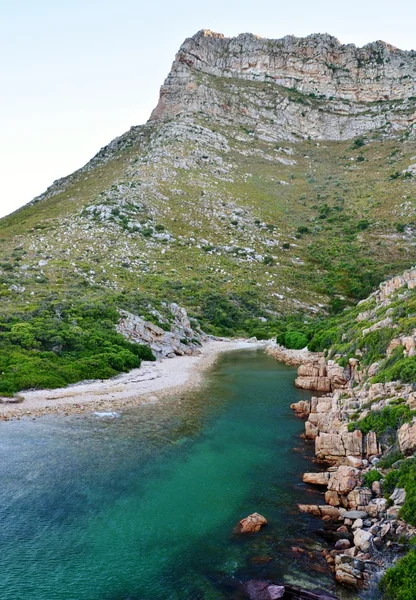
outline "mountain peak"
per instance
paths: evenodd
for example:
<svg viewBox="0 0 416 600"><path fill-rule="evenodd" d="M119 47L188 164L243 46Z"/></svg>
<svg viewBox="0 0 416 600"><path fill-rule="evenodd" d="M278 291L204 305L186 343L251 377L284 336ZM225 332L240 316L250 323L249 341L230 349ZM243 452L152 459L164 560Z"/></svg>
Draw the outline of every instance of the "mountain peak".
<svg viewBox="0 0 416 600"><path fill-rule="evenodd" d="M324 98L363 103L370 103L395 100L403 100L416 95L416 52L403 51L381 41L373 42L361 48L351 44L345 45L332 35L316 33L300 38L290 35L277 39L266 39L248 32L230 38L210 30L202 30L184 41L177 54L170 73L161 89L159 104L152 113L151 121L168 119L185 110L193 112L207 109L206 93L201 90L201 74L233 80L246 80L275 85Z"/></svg>

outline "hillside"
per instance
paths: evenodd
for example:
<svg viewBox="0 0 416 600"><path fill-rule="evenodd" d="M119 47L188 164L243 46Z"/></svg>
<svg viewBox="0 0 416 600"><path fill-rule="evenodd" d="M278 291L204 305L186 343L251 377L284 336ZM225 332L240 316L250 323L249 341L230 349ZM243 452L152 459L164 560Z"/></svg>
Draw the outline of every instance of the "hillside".
<svg viewBox="0 0 416 600"><path fill-rule="evenodd" d="M231 39L203 30L184 42L162 87L159 102L146 126L136 126L101 150L85 167L52 185L45 193L0 222L0 267L2 310L2 348L21 342L9 336L12 325L23 320L30 323L46 311L53 330L60 315L79 322L86 308L104 304L114 310L125 309L160 325L170 318L168 307L173 301L185 308L207 333L231 335L239 333L266 337L276 332L277 322L294 313L312 315L335 311L368 295L380 281L416 263L415 231L416 183L414 164L416 160L416 52L404 52L379 41L362 48L342 45L328 34L269 41L247 33ZM38 339L25 341L24 351L73 352L73 346Z"/></svg>

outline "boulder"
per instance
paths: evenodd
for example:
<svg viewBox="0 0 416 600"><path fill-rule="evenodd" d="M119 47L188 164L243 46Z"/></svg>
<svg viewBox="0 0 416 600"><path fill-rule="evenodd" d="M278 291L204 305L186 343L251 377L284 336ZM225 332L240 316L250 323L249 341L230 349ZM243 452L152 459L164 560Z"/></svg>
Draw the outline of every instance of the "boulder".
<svg viewBox="0 0 416 600"><path fill-rule="evenodd" d="M355 468L343 465L344 466L339 466L336 472L330 474L330 477L328 483L328 490L336 491L341 494L347 494L351 491L357 486L359 479L359 471Z"/></svg>
<svg viewBox="0 0 416 600"><path fill-rule="evenodd" d="M358 510L352 510L348 511L345 511L341 516L345 519L349 519L353 521L357 519L363 519L367 517L368 516L367 512Z"/></svg>
<svg viewBox="0 0 416 600"><path fill-rule="evenodd" d="M336 557L335 562L335 578L338 583L357 589L363 586L363 576L364 566L362 562L352 556L345 554L341 554Z"/></svg>
<svg viewBox="0 0 416 600"><path fill-rule="evenodd" d="M394 505L398 505L400 506L404 504L406 497L406 493L405 489L401 488L395 488L394 492L393 493L389 498L393 501Z"/></svg>
<svg viewBox="0 0 416 600"><path fill-rule="evenodd" d="M329 472L320 472L316 473L310 472L312 473L308 472L303 474L303 482L314 485L323 486L327 486L330 476Z"/></svg>
<svg viewBox="0 0 416 600"><path fill-rule="evenodd" d="M338 550L345 550L351 547L351 544L349 540L347 539L339 539L335 544L335 549Z"/></svg>
<svg viewBox="0 0 416 600"><path fill-rule="evenodd" d="M372 499L372 491L368 488L361 488L356 487L354 490L349 493L347 497L348 501L348 507L352 509L361 509L358 507L364 507L368 505Z"/></svg>
<svg viewBox="0 0 416 600"><path fill-rule="evenodd" d="M321 432L317 437L315 441L315 454L317 459L328 462L337 463L345 461L347 456L351 456L362 457L363 443L362 432L358 430L353 432L331 433L327 433Z"/></svg>
<svg viewBox="0 0 416 600"><path fill-rule="evenodd" d="M267 521L265 517L264 517L258 513L254 513L241 520L237 526L238 532L241 533L254 533L259 531L263 526L267 525Z"/></svg>
<svg viewBox="0 0 416 600"><path fill-rule="evenodd" d="M302 400L301 401L291 404L290 407L293 411L294 410L297 416L305 418L309 416L311 405L310 401Z"/></svg>
<svg viewBox="0 0 416 600"><path fill-rule="evenodd" d="M335 491L331 490L327 490L325 494L325 501L327 504L335 507L340 506L340 499L339 494Z"/></svg>
<svg viewBox="0 0 416 600"><path fill-rule="evenodd" d="M413 454L416 450L416 419L411 423L407 423L403 425L400 428L398 432L398 438L399 442L400 450L403 454L408 455Z"/></svg>
<svg viewBox="0 0 416 600"><path fill-rule="evenodd" d="M358 528L354 533L354 545L360 550L365 553L369 551L371 547L371 543L374 536L368 531Z"/></svg>

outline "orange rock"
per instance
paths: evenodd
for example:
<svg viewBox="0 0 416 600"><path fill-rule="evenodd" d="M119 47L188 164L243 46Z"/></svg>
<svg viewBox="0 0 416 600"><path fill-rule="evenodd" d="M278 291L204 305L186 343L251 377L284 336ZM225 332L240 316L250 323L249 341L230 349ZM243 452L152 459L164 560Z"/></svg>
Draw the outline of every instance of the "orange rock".
<svg viewBox="0 0 416 600"><path fill-rule="evenodd" d="M267 525L267 521L265 517L264 517L258 513L254 513L241 520L238 525L238 531L241 533L251 533L258 532L263 526Z"/></svg>

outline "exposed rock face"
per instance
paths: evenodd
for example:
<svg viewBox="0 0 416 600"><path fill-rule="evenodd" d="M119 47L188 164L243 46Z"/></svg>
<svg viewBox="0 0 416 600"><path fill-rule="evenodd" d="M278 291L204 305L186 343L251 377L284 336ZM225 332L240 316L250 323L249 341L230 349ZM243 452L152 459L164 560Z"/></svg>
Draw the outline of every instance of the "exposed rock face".
<svg viewBox="0 0 416 600"><path fill-rule="evenodd" d="M400 449L403 454L409 455L416 451L416 419L411 423L406 423L399 429L398 436Z"/></svg>
<svg viewBox="0 0 416 600"><path fill-rule="evenodd" d="M121 319L116 329L129 340L139 343L149 345L156 358L160 358L167 357L171 358L177 355L191 355L199 352L201 344L209 338L198 327L193 329L184 309L173 303L170 308L173 317L173 321L170 327L171 331L166 331L160 327L138 316L126 311L120 311Z"/></svg>
<svg viewBox="0 0 416 600"><path fill-rule="evenodd" d="M357 486L359 479L359 472L357 469L347 466L340 466L335 472L331 473L328 483L328 490L332 490L338 492L342 494L346 494L353 490Z"/></svg>
<svg viewBox="0 0 416 600"><path fill-rule="evenodd" d="M254 513L240 521L237 527L239 533L254 533L259 531L263 526L267 525L267 521L265 517L264 517L258 513Z"/></svg>
<svg viewBox="0 0 416 600"><path fill-rule="evenodd" d="M332 360L326 361L324 357L305 362L298 367L298 376L295 381L295 385L300 388L309 390L313 390L321 392L329 392L338 389L343 389L352 381L357 379L357 371L356 366L348 365L345 369Z"/></svg>
<svg viewBox="0 0 416 600"><path fill-rule="evenodd" d="M415 75L416 53L403 51L379 41L358 49L353 45L343 45L333 36L316 34L303 38L288 36L278 40L266 39L247 33L232 39L205 29L184 42L177 54L170 73L161 89L159 102L150 120L166 120L184 112L190 113L202 110L217 118L230 118L246 123L257 122L258 129L264 135L287 139L294 135L324 139L346 139L383 125L389 118L382 101L396 100L394 127L409 127L415 120L414 102L408 99L416 95ZM238 79L251 83L253 93L244 111L233 109L232 103L226 100L234 93L238 93ZM287 101L287 89L311 96L315 101L301 105ZM267 119L273 115L274 126L267 125ZM321 96L325 99L325 111L319 104ZM218 86L208 84L213 78L219 82ZM250 97L250 86L246 85L246 96ZM221 88L224 84L228 88L225 96Z"/></svg>
<svg viewBox="0 0 416 600"><path fill-rule="evenodd" d="M396 291L403 287L408 287L406 288L412 289L416 287L416 268L414 268L404 272L402 275L394 277L380 284L379 289L374 294L378 303L382 303L383 302Z"/></svg>

